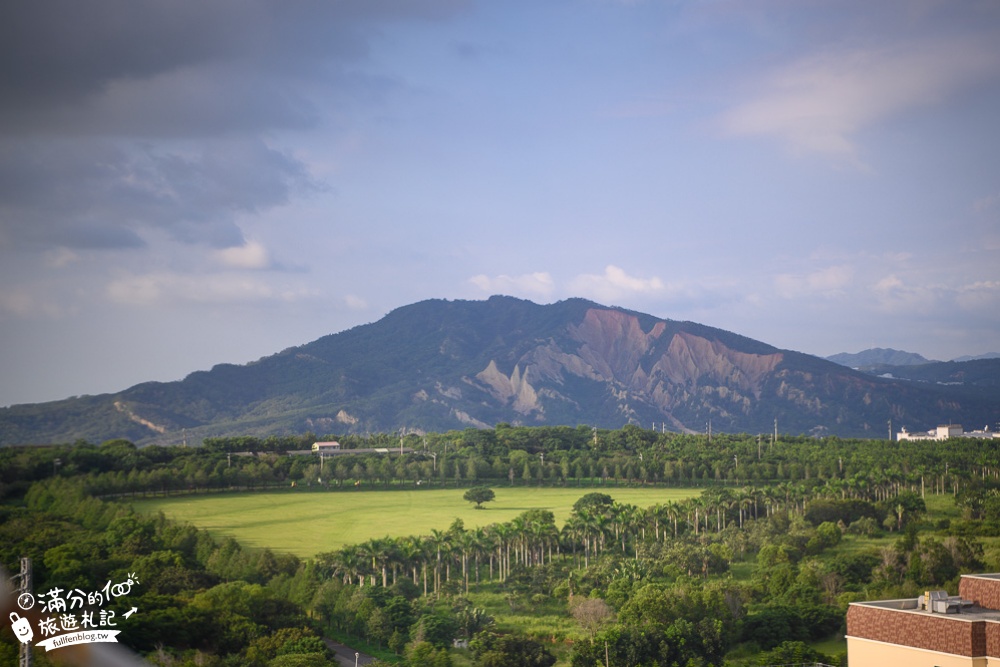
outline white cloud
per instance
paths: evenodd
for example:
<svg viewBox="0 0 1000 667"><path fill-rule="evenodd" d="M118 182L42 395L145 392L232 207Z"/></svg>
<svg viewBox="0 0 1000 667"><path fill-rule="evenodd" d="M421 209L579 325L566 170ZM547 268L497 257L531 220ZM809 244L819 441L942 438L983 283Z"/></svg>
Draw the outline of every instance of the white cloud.
<svg viewBox="0 0 1000 667"><path fill-rule="evenodd" d="M660 278L656 277L648 278L640 278L628 275L623 269L613 265L608 265L603 274L583 274L578 276L571 282L572 293L602 301L611 301L633 295L651 295L665 292L667 288Z"/></svg>
<svg viewBox="0 0 1000 667"><path fill-rule="evenodd" d="M57 318L64 314L65 310L56 304L31 294L28 290L21 288L0 290L0 313L5 313L21 318L41 317L52 318Z"/></svg>
<svg viewBox="0 0 1000 667"><path fill-rule="evenodd" d="M961 307L967 310L990 310L996 313L1000 308L1000 281L980 281L960 287L957 291L956 300Z"/></svg>
<svg viewBox="0 0 1000 667"><path fill-rule="evenodd" d="M213 252L218 260L227 267L241 269L265 269L271 267L271 259L268 250L258 241L249 240L241 246L235 246Z"/></svg>
<svg viewBox="0 0 1000 667"><path fill-rule="evenodd" d="M720 122L725 132L740 136L774 136L783 140L796 152L817 153L863 167L854 135L875 122L910 108L938 102L954 91L987 77L996 76L1000 70L1000 53L985 40L967 39L912 43L891 47L833 50L801 60L772 73L757 83L754 94L721 117Z"/></svg>
<svg viewBox="0 0 1000 667"><path fill-rule="evenodd" d="M67 248L63 247L58 247L45 252L43 256L43 262L47 268L61 269L78 262L80 258L78 254Z"/></svg>
<svg viewBox="0 0 1000 667"><path fill-rule="evenodd" d="M996 193L981 198L973 202L972 209L976 214L986 213L995 209L1000 201L1000 193Z"/></svg>
<svg viewBox="0 0 1000 667"><path fill-rule="evenodd" d="M300 286L273 284L258 278L225 273L203 274L182 274L167 272L159 272L140 275L127 275L114 280L107 286L107 295L113 301L123 305L146 306L182 302L208 304L224 304L280 301L287 302L296 301L316 295L314 291Z"/></svg>
<svg viewBox="0 0 1000 667"><path fill-rule="evenodd" d="M786 299L791 299L812 296L835 297L842 296L853 281L854 271L852 267L847 265L836 265L802 275L790 274L779 274L774 277L774 288L778 295Z"/></svg>
<svg viewBox="0 0 1000 667"><path fill-rule="evenodd" d="M895 274L890 274L877 281L874 285L872 292L876 299L878 308L884 312L895 313L923 314L932 312L938 304L941 290L932 286L912 284L906 282Z"/></svg>
<svg viewBox="0 0 1000 667"><path fill-rule="evenodd" d="M364 310L368 308L367 302L362 298L352 294L344 296L345 304L352 310Z"/></svg>
<svg viewBox="0 0 1000 667"><path fill-rule="evenodd" d="M550 274L546 272L536 272L517 276L499 275L492 278L482 274L469 278L470 282L485 292L492 294L501 294L517 296L550 297L555 287L554 282Z"/></svg>

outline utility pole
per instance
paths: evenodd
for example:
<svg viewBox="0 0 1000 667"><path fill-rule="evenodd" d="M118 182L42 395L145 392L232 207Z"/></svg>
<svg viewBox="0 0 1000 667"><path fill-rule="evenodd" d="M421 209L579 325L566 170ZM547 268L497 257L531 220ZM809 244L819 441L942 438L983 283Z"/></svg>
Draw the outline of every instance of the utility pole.
<svg viewBox="0 0 1000 667"><path fill-rule="evenodd" d="M19 581L18 592L19 596L32 593L32 562L30 558L26 557L20 558L21 566L21 571L18 577ZM19 667L31 667L33 663L32 645L30 641L29 642L21 643L19 647Z"/></svg>

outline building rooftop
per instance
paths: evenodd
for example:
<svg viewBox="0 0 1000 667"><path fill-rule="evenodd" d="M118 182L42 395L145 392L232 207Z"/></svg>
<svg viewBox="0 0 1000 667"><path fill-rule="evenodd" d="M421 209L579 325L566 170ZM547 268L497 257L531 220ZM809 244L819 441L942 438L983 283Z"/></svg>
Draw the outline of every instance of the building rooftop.
<svg viewBox="0 0 1000 667"><path fill-rule="evenodd" d="M949 620L983 621L984 620L1000 622L1000 610L983 607L978 604L972 604L961 607L961 610L953 613L934 612L919 607L919 598L905 598L903 599L874 601L852 603L857 605L904 612L920 615L945 618ZM1000 575L991 575L995 579L1000 579Z"/></svg>
<svg viewBox="0 0 1000 667"><path fill-rule="evenodd" d="M883 667L887 665L909 665L918 666L943 665L977 667L993 663L1000 655L1000 573L961 575L958 595L951 595L945 590L927 590L921 597L851 603L847 615L847 632L849 659L852 667ZM944 655L955 657L945 662L941 660Z"/></svg>

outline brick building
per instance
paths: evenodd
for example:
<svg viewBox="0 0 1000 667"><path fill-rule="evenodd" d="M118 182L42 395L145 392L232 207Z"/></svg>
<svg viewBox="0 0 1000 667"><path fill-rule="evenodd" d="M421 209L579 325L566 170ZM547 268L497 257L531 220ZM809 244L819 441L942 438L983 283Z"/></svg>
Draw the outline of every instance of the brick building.
<svg viewBox="0 0 1000 667"><path fill-rule="evenodd" d="M950 597L942 591L931 591L919 598L852 603L847 612L847 634L848 658L850 667L1000 667L1000 574L962 575L959 586L959 595Z"/></svg>

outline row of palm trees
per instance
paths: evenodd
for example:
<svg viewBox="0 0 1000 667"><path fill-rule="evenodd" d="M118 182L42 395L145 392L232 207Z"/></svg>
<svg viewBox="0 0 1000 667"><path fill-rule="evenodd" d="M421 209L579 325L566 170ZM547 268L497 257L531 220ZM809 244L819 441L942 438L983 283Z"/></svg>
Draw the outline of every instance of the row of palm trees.
<svg viewBox="0 0 1000 667"><path fill-rule="evenodd" d="M664 503L645 508L619 503L598 507L585 507L575 511L560 530L556 526L551 511L531 510L508 522L468 529L458 522L446 531L432 530L430 535L374 539L317 556L319 564L346 583L389 586L405 575L426 594L439 594L445 585L457 578L467 594L471 582L478 585L483 579L505 581L517 566L530 567L552 562L554 558L571 558L576 567L587 567L612 549L624 556L639 558L641 545L648 542L663 542L685 536L699 537L734 527L743 531L749 521L781 511L804 513L810 500L821 498L848 498L883 499L910 488L891 481L882 484L832 480L821 487L787 483L767 487L709 488L698 497Z"/></svg>

